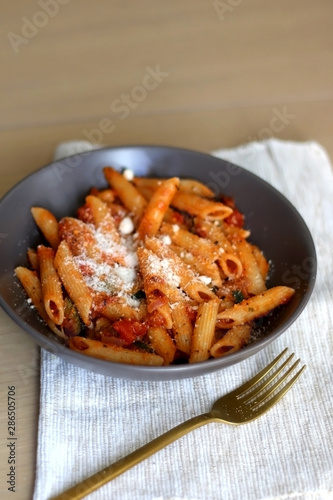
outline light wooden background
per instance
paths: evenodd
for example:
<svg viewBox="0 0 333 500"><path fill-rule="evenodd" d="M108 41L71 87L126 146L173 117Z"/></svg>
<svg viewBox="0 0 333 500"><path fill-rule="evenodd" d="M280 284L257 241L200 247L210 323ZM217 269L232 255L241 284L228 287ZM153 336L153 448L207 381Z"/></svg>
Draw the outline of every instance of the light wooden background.
<svg viewBox="0 0 333 500"><path fill-rule="evenodd" d="M271 136L297 141L316 140L333 156L332 118L333 114L333 0L271 0L179 1L146 0L139 2L124 0L16 0L2 2L0 20L1 39L0 118L0 195L4 193L24 176L50 161L55 147L60 141L93 138L110 145L131 144L155 144L179 146L204 151L236 145ZM18 474L15 500L31 498L34 480L39 392L38 349L1 310L0 321L1 345L1 420L0 475L4 498L15 498L8 490L4 477L8 471L6 443L7 386L15 385L17 393ZM147 67L163 71L155 88L142 92L137 86L154 84ZM126 112L120 113L118 102L131 96ZM283 114L283 122L273 118Z"/></svg>

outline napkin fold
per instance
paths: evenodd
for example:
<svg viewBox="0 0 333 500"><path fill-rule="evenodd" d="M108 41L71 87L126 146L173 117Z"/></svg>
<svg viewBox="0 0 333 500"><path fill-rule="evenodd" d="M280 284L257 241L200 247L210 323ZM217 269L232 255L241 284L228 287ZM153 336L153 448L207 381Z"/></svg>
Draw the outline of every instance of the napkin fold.
<svg viewBox="0 0 333 500"><path fill-rule="evenodd" d="M289 330L262 351L237 365L209 375L177 381L151 382L125 380L102 376L68 364L45 350L41 351L41 385L37 464L34 500L49 499L113 462L123 457L184 420L208 411L215 400L249 379L287 346L308 366L298 383L270 412L250 424L236 427L215 423L200 428L183 437L87 497L91 500L283 500L291 499L324 500L333 499L332 358L333 348L332 324L333 218L333 185L332 166L323 148L315 142L298 143L270 139L260 143L254 142L232 149L217 150L212 154L248 169L273 185L291 201L303 217L314 238L318 260L318 274L314 293L305 310ZM56 152L57 159L90 148L89 143L80 141L60 145Z"/></svg>

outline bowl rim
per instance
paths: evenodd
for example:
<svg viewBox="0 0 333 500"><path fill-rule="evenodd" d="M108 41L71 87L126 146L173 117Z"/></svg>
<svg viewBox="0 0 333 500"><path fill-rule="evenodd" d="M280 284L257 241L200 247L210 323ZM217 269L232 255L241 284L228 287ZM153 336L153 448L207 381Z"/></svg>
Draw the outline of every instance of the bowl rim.
<svg viewBox="0 0 333 500"><path fill-rule="evenodd" d="M63 355L59 356L68 362L94 372L109 374L105 376L115 376L121 378L129 378L141 380L165 380L194 377L210 373L238 363L252 356L275 340L292 325L301 314L307 305L312 295L315 286L317 274L317 259L315 245L310 231L303 218L293 204L276 188L258 175L234 163L209 153L175 146L140 144L129 144L131 145L109 146L101 147L81 153L77 153L51 162L35 170L24 177L8 190L0 199L0 212L2 207L26 180L57 164L73 158L97 154L102 151L132 150L136 149L161 150L193 154L227 164L235 166L276 194L295 214L305 233L310 247L314 266L309 278L307 290L297 307L285 321L273 331L246 346L242 349L223 357L210 359L200 363L159 366L134 365L93 358L71 350L50 332L50 336L44 334L24 321L6 301L0 292L0 305L8 315L19 327L32 336L39 346L57 355L58 350ZM91 360L101 371L88 366ZM121 375L114 374L117 370L125 373ZM72 363L71 359L77 361Z"/></svg>

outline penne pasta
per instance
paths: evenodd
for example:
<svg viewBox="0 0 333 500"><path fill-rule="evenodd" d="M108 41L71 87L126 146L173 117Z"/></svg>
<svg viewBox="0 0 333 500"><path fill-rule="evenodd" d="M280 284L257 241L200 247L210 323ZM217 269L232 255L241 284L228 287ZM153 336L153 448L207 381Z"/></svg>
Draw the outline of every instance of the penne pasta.
<svg viewBox="0 0 333 500"><path fill-rule="evenodd" d="M158 260L154 258L153 252L146 248L138 248L138 255L140 271L143 277L143 283L147 304L147 311L150 323L153 326L161 326L167 329L171 329L173 324L171 308L169 299L165 291L169 289L164 278L160 274L162 269Z"/></svg>
<svg viewBox="0 0 333 500"><path fill-rule="evenodd" d="M185 250L191 252L193 255L202 257L214 262L218 259L219 255L219 248L210 241L197 235L190 232L190 231L179 228L179 230L175 232L172 225L167 223L162 223L160 232L169 236L172 242L176 245L181 247Z"/></svg>
<svg viewBox="0 0 333 500"><path fill-rule="evenodd" d="M111 214L110 210L107 204L102 200L98 197L90 195L86 197L86 203L88 208L90 209L95 227L102 229L102 231L109 234L112 233L112 237L114 238L117 243L120 243L120 236L117 230L116 225L114 219Z"/></svg>
<svg viewBox="0 0 333 500"><path fill-rule="evenodd" d="M269 268L269 264L268 262L261 251L258 247L252 244L251 246L252 252L257 264L260 273L264 281L266 280L268 274Z"/></svg>
<svg viewBox="0 0 333 500"><path fill-rule="evenodd" d="M199 181L192 179L180 179L179 183L179 187L180 191L198 195L204 197L211 198L215 198L215 193L207 186ZM141 190L148 189L152 192L156 190L160 185L162 181L167 180L160 178L154 178L134 177L133 181L136 186Z"/></svg>
<svg viewBox="0 0 333 500"><path fill-rule="evenodd" d="M140 365L161 366L164 362L163 358L153 353L144 352L136 350L132 350L117 346L104 343L97 340L77 336L69 339L69 347L73 350L89 356L92 356L101 359L121 363L126 363Z"/></svg>
<svg viewBox="0 0 333 500"><path fill-rule="evenodd" d="M234 243L237 249L237 252L244 269L244 274L247 281L247 286L249 293L254 295L259 294L266 289L265 281L261 273L260 269L252 251L252 247L248 242L243 239L239 239Z"/></svg>
<svg viewBox="0 0 333 500"><path fill-rule="evenodd" d="M202 256L194 256L191 252L185 251L180 247L176 245L170 245L170 249L176 253L186 265L191 267L199 276L206 276L211 278L211 282L213 286L217 287L221 287L222 282L219 270L217 264L208 260L208 259Z"/></svg>
<svg viewBox="0 0 333 500"><path fill-rule="evenodd" d="M39 270L39 265L38 260L37 251L31 248L28 248L27 253L28 260L30 265L32 269L38 272Z"/></svg>
<svg viewBox="0 0 333 500"><path fill-rule="evenodd" d="M160 241L155 238L146 239L146 247L153 251L165 263L169 264L170 268L177 277L179 281L179 287L191 298L199 303L205 300L216 297L215 293L200 279L202 277L196 275L174 252Z"/></svg>
<svg viewBox="0 0 333 500"><path fill-rule="evenodd" d="M236 279L240 278L243 272L243 267L242 263L240 259L237 255L230 253L222 253L217 260L225 276L230 279Z"/></svg>
<svg viewBox="0 0 333 500"><path fill-rule="evenodd" d="M172 199L177 191L179 184L179 179L175 177L161 182L161 183L157 188L150 200L147 206L138 228L138 234L140 239L144 239L144 237L152 237L157 233Z"/></svg>
<svg viewBox="0 0 333 500"><path fill-rule="evenodd" d="M54 264L54 256L55 254L53 249L39 244L37 251L43 299L45 309L50 319L57 325L61 325L64 320L64 303L61 282L55 269Z"/></svg>
<svg viewBox="0 0 333 500"><path fill-rule="evenodd" d="M112 168L110 167L105 167L103 170L106 178L111 187L117 192L117 195L128 210L133 213L138 219L142 216L147 204L145 199L136 187L121 174Z"/></svg>
<svg viewBox="0 0 333 500"><path fill-rule="evenodd" d="M140 316L139 312L135 309L131 307L123 300L118 297L104 298L102 294L100 298L95 298L94 312L100 314L113 321L115 321L121 318L139 320Z"/></svg>
<svg viewBox="0 0 333 500"><path fill-rule="evenodd" d="M193 363L205 361L209 358L209 352L213 342L215 330L215 324L219 305L219 301L217 299L202 303L199 307L196 321L194 329L189 362Z"/></svg>
<svg viewBox="0 0 333 500"><path fill-rule="evenodd" d="M216 358L221 357L227 354L230 354L239 350L250 340L251 330L252 332L252 326L249 324L245 324L243 325L235 326L231 328L227 331L223 337L213 344L210 350L210 355Z"/></svg>
<svg viewBox="0 0 333 500"><path fill-rule="evenodd" d="M179 191L174 197L172 201L172 205L179 210L185 211L191 215L201 218L209 220L222 220L228 217L233 211L233 209L222 203L209 200L193 194L187 192Z"/></svg>
<svg viewBox="0 0 333 500"><path fill-rule="evenodd" d="M85 282L82 275L76 265L72 254L66 242L62 241L57 250L54 261L55 268L68 294L76 306L82 319L86 326L91 326L91 321L90 316L92 305L92 295Z"/></svg>
<svg viewBox="0 0 333 500"><path fill-rule="evenodd" d="M283 286L277 286L263 292L260 294L244 300L238 304L236 304L231 308L217 314L217 324L218 328L229 328L247 323L261 316L268 314L273 309L287 302L295 292L293 289Z"/></svg>
<svg viewBox="0 0 333 500"><path fill-rule="evenodd" d="M173 362L176 352L176 346L174 342L165 328L161 327L151 327L148 331L148 337L150 341L152 347L156 353L158 355L162 357L165 365L169 365Z"/></svg>
<svg viewBox="0 0 333 500"><path fill-rule="evenodd" d="M174 302L171 306L171 312L173 323L172 330L174 334L175 338L176 345L178 350L189 355L191 346L193 331L193 327L190 316L188 307L186 303L185 299L181 298L179 300Z"/></svg>
<svg viewBox="0 0 333 500"><path fill-rule="evenodd" d="M212 221L204 220L199 218L195 218L194 222L197 234L202 238L206 238L216 245L223 251L230 253L235 253L234 247L222 230L222 225L220 221Z"/></svg>
<svg viewBox="0 0 333 500"><path fill-rule="evenodd" d="M44 208L38 207L32 207L31 212L36 223L46 239L55 250L58 246L60 241L58 231L58 224L57 220L53 214L48 210Z"/></svg>
<svg viewBox="0 0 333 500"><path fill-rule="evenodd" d="M45 309L43 299L42 289L39 277L37 276L36 272L21 266L15 268L15 272L31 302L36 309L39 315L49 327L53 333L62 338L66 337L63 333L55 324L49 317Z"/></svg>

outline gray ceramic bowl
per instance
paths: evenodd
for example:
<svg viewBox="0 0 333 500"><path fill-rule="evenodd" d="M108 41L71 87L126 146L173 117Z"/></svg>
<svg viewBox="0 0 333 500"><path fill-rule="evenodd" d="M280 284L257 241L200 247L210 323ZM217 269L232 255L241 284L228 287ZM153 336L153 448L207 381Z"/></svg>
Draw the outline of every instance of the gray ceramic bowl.
<svg viewBox="0 0 333 500"><path fill-rule="evenodd" d="M50 164L28 176L3 197L0 203L0 273L0 302L3 308L15 322L41 346L70 363L104 375L141 380L170 380L203 375L235 364L253 355L265 347L285 331L297 318L307 304L314 286L316 271L316 255L312 238L303 220L293 206L283 196L267 183L249 172L227 162L202 153L175 148L150 146L128 146L100 149ZM46 207L59 218L75 212L92 186L99 188L107 186L101 168L109 164L116 168L129 167L139 176L168 176L191 177L206 182L217 194L221 192L234 198L237 206L246 215L246 227L251 230L251 240L260 247L273 264L268 286L283 285L292 286L297 291L289 303L261 322L262 337L235 353L219 358L196 364L187 364L163 367L134 366L95 359L70 350L59 341L37 317L36 312L28 307L25 294L13 273L14 268L19 265L26 265L26 249L30 246L35 248L42 239L30 214L30 207L34 205Z"/></svg>

